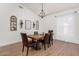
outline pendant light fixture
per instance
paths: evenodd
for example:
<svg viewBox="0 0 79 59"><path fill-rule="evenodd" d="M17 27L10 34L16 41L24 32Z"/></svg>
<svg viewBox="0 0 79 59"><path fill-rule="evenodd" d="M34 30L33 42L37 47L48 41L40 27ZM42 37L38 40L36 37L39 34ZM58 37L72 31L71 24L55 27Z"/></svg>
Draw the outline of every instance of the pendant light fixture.
<svg viewBox="0 0 79 59"><path fill-rule="evenodd" d="M42 19L43 18L45 17L45 13L43 7L43 2L42 5L41 3L42 7L41 11L39 15Z"/></svg>

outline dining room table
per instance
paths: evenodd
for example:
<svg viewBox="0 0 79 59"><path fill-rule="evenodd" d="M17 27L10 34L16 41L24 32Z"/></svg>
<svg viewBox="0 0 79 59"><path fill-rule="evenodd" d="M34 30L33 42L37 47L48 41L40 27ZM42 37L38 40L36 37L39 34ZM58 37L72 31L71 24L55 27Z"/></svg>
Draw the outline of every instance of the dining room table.
<svg viewBox="0 0 79 59"><path fill-rule="evenodd" d="M29 38L33 38L32 39L35 43L34 42L35 48L34 46L35 50L37 50L41 49L39 40L43 40L44 36L44 34L40 34L36 35L32 34L34 35L28 35Z"/></svg>

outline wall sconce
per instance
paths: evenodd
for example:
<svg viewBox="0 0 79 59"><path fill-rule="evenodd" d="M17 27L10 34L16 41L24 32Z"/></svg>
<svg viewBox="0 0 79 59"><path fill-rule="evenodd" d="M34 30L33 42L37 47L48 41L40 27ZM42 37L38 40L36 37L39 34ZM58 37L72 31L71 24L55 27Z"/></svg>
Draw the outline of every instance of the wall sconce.
<svg viewBox="0 0 79 59"><path fill-rule="evenodd" d="M20 20L20 28L24 27L23 26L23 20Z"/></svg>
<svg viewBox="0 0 79 59"><path fill-rule="evenodd" d="M35 28L35 23L33 21L33 28Z"/></svg>

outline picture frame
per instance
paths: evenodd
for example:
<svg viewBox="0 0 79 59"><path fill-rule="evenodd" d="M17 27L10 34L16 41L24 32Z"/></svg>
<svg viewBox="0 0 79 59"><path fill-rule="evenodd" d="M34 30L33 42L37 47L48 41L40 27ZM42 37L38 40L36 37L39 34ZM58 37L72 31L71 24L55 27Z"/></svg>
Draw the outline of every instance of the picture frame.
<svg viewBox="0 0 79 59"><path fill-rule="evenodd" d="M36 24L36 30L39 30L39 21L37 19Z"/></svg>
<svg viewBox="0 0 79 59"><path fill-rule="evenodd" d="M17 29L17 17L15 16L11 16L10 19L10 31L16 31Z"/></svg>
<svg viewBox="0 0 79 59"><path fill-rule="evenodd" d="M31 20L25 20L25 30L31 30Z"/></svg>

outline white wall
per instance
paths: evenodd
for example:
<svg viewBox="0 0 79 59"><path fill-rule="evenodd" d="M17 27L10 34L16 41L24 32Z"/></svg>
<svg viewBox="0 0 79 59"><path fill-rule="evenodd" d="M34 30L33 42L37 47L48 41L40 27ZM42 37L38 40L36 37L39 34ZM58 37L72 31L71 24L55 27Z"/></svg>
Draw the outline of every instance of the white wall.
<svg viewBox="0 0 79 59"><path fill-rule="evenodd" d="M79 26L78 25L79 25L79 20L78 20L79 19L79 13L76 14L73 14L73 12L74 10L79 10L79 9L73 9L73 10L64 11L64 12L56 13L56 14L54 14L47 16L45 18L42 19L40 18L31 11L30 10L23 6L23 9L19 8L18 6L22 4L2 3L2 4L0 3L0 47L3 46L17 42L21 41L21 36L20 36L20 32L26 32L27 34L33 34L34 31L36 30L32 28L33 26L32 26L32 23L31 23L31 30L25 30L25 25L23 26L23 29L20 29L20 26L19 26L19 20L24 20L25 21L25 20L31 20L31 22L33 22L34 21L35 22L35 20L39 20L39 30L38 31L39 31L39 33L42 33L42 32L48 32L49 29L53 29L54 30L54 38L59 40L68 41L68 42L79 43ZM69 38L65 39L65 37L62 37L62 39L59 36L57 36L57 28L59 29L60 28L60 26L59 27L57 27L57 22L59 20L59 21L62 21L60 19L62 19L63 20L64 17L66 18L66 16L70 15L70 14L73 14L73 16L72 17L74 21L73 22L74 22L74 27L72 26L72 24L70 26L72 26L72 29L74 29L75 33L74 39L72 39L72 37L71 38L69 37ZM18 22L17 22L17 31L10 31L10 16L15 15L17 17L17 20ZM26 23L24 22L24 24ZM72 34L74 34L73 32ZM57 16L57 17L54 17ZM58 32L61 33L61 32ZM61 17L61 16L63 16ZM72 23L72 21L71 22ZM74 28L75 27L75 29ZM68 28L68 29L70 29ZM69 34L67 33L67 34ZM59 17L59 18L58 18Z"/></svg>
<svg viewBox="0 0 79 59"><path fill-rule="evenodd" d="M76 39L79 40L79 12L77 14L76 12L74 18L75 20L75 27ZM78 40L77 42L79 42Z"/></svg>
<svg viewBox="0 0 79 59"><path fill-rule="evenodd" d="M45 23L44 27L45 29L44 30L46 33L49 29L53 29L54 31L54 39L65 41L74 43L78 43L79 45L79 25L78 27L79 24L79 8L74 9L70 10L69 10L57 13L50 15L44 18ZM74 13L75 9L76 11L77 9L78 13Z"/></svg>
<svg viewBox="0 0 79 59"><path fill-rule="evenodd" d="M75 24L74 20L75 22L74 15L75 14L69 14L61 16L60 16L56 18L57 22L56 25L57 23L56 30L57 28L56 33L56 39L68 41L72 41L71 42L76 39L75 36L76 38L75 34L76 36L75 29Z"/></svg>
<svg viewBox="0 0 79 59"><path fill-rule="evenodd" d="M30 29L32 30L27 30L29 31L25 30L25 26L24 24L23 29L20 29L19 23L19 19L20 21L21 19L25 21L26 20L31 20L31 22L36 21L34 20L39 20L39 17L23 6L23 9L19 8L18 6L22 4L7 3L3 3L1 4L0 2L0 47L3 46L17 42L21 41L20 31L21 32L27 32L29 35L29 33L33 33L34 29L33 31L33 28ZM17 17L17 31L10 31L10 16L12 16L13 15ZM41 32L41 29L37 30L40 32ZM32 22L31 25L32 26ZM25 22L24 21L24 23L25 23Z"/></svg>

